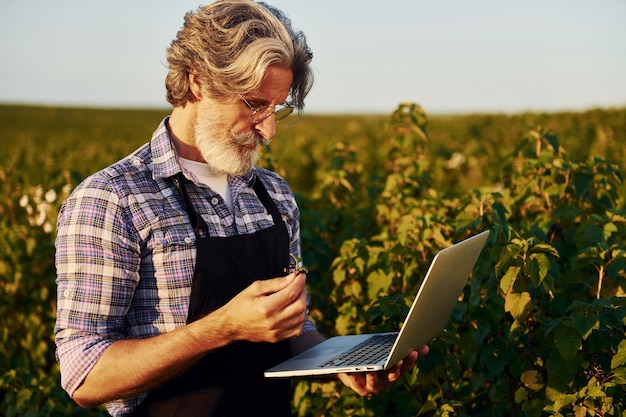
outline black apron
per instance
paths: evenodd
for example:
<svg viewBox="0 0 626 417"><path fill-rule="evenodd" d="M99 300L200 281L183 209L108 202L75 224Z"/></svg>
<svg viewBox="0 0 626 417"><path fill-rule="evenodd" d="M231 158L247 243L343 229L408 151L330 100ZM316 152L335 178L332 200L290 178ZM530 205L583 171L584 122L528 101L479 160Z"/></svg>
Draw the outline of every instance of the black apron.
<svg viewBox="0 0 626 417"><path fill-rule="evenodd" d="M291 400L289 380L263 378L263 371L290 357L291 349L289 339L275 344L267 343L236 342L207 354L188 370L151 392L132 415L138 417L158 416L163 417L290 416ZM289 238L286 227L276 206L267 192L260 179L256 178L253 189L273 220L274 226L251 234L228 237L210 237L206 223L194 208L184 184L188 180L180 173L172 179L182 198L196 236L196 263L191 292L187 323L193 322L222 306L254 281L284 276L289 267Z"/></svg>

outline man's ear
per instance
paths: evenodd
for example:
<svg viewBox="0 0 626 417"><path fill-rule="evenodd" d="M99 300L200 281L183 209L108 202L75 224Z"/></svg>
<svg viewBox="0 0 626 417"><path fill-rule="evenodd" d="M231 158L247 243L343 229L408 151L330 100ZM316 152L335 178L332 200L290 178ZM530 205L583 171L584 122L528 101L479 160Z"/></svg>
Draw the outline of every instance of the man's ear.
<svg viewBox="0 0 626 417"><path fill-rule="evenodd" d="M191 91L194 97L194 101L200 101L202 98L202 89L196 73L195 71L191 70L189 73L189 83Z"/></svg>

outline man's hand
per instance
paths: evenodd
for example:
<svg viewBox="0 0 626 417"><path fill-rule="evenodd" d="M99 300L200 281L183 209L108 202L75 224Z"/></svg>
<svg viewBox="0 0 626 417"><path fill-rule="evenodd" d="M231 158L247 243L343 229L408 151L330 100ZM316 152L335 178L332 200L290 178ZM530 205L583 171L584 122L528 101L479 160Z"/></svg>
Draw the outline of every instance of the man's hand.
<svg viewBox="0 0 626 417"><path fill-rule="evenodd" d="M304 324L307 304L307 298L305 288L306 274L295 272L285 277L256 281L236 296L228 303L218 311L224 319L225 330L233 340L243 340L255 342L276 342L300 335Z"/></svg>
<svg viewBox="0 0 626 417"><path fill-rule="evenodd" d="M414 366L417 360L418 356L425 356L429 351L428 346L423 346L417 351L413 351L403 360L399 362L393 367L387 371L383 371L371 373L338 374L338 377L345 385L353 390L358 394L362 396L366 396L388 388L403 375Z"/></svg>

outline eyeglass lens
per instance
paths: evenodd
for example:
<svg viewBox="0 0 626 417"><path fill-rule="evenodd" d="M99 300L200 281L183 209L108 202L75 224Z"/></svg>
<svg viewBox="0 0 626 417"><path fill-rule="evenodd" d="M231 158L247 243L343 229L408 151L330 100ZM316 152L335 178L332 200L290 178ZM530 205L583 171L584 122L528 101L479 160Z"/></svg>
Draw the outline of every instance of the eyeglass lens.
<svg viewBox="0 0 626 417"><path fill-rule="evenodd" d="M286 118L293 112L293 108L288 106L275 110L270 106L262 106L254 110L250 117L250 122L254 124L255 123L259 123L271 116L273 112L275 115L275 120L279 121Z"/></svg>

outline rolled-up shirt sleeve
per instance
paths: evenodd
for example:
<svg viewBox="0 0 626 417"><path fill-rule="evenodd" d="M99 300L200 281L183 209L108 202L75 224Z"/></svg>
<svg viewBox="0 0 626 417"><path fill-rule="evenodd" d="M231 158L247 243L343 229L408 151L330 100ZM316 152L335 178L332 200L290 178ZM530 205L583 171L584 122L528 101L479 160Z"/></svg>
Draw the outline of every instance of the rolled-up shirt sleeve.
<svg viewBox="0 0 626 417"><path fill-rule="evenodd" d="M125 318L139 278L139 245L130 238L131 234L126 230L119 196L112 191L104 178L93 176L77 188L66 202L58 218L55 261L57 272L57 318L55 328L56 355L61 367L61 385L71 395L78 388L104 351L115 341L125 338Z"/></svg>

